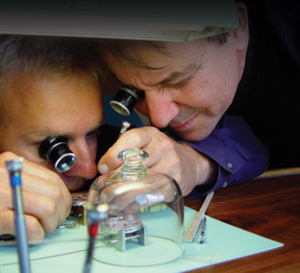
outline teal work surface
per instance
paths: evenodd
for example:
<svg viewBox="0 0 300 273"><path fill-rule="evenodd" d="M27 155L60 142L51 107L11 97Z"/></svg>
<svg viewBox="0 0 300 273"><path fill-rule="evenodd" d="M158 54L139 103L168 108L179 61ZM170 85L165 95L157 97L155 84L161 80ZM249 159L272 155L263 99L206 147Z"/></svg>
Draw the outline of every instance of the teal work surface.
<svg viewBox="0 0 300 273"><path fill-rule="evenodd" d="M161 272L165 273L172 272L181 272L195 269L259 253L277 248L283 246L282 244L232 226L207 216L207 239L204 244L190 243L185 243L185 247L184 254L179 258L171 262L158 265L144 267L122 266L116 266L102 263L93 259L92 272L116 272L120 273L125 272ZM42 244L30 247L31 268L32 272L54 273L69 273L83 272L83 266L86 258L87 240L88 239L86 227L81 226L76 229L70 229L56 230L53 234L48 234ZM17 251L15 246L2 243L0 245L0 273L15 272L19 272ZM197 213L197 212L189 208L185 207L185 228L187 232ZM160 227L168 229L168 222L159 223ZM139 256L133 257L139 260Z"/></svg>

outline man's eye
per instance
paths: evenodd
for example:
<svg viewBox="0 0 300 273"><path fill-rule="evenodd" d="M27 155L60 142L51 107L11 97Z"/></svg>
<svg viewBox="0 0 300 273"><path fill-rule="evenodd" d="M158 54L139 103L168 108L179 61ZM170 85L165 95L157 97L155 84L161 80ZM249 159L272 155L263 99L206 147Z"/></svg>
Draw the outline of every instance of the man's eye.
<svg viewBox="0 0 300 273"><path fill-rule="evenodd" d="M88 137L92 137L97 134L98 130L95 130L90 132L85 136Z"/></svg>
<svg viewBox="0 0 300 273"><path fill-rule="evenodd" d="M192 79L192 76L191 76L187 78L179 81L177 82L169 82L164 84L165 87L175 88L179 88L183 86L187 83Z"/></svg>
<svg viewBox="0 0 300 273"><path fill-rule="evenodd" d="M174 83L167 83L163 85L163 87L168 88L179 88L183 86L186 82L184 81L185 82L180 81L182 82Z"/></svg>
<svg viewBox="0 0 300 273"><path fill-rule="evenodd" d="M99 125L98 128L92 131L90 131L87 135L86 133L86 137L90 137L94 136L98 134L101 134L102 132L102 126L103 126L105 122L105 118L103 118L103 119Z"/></svg>
<svg viewBox="0 0 300 273"><path fill-rule="evenodd" d="M86 137L94 137L94 136L102 133L101 128L101 126L95 130L92 131L87 134Z"/></svg>

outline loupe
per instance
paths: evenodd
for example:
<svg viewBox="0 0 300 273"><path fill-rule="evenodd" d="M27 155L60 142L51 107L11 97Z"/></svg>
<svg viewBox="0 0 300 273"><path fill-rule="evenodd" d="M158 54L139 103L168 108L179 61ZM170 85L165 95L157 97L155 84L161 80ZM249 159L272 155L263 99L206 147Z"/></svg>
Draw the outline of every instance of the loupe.
<svg viewBox="0 0 300 273"><path fill-rule="evenodd" d="M55 137L51 136L45 139L41 144L39 149L39 153L42 158L45 158L52 163L55 168L57 172L65 172L72 168L75 164L76 158L75 154L70 150L68 146L68 142L67 138L60 136Z"/></svg>
<svg viewBox="0 0 300 273"><path fill-rule="evenodd" d="M123 85L122 84L119 90L115 96L111 99L110 104L113 109L117 112L122 115L129 116L134 107L137 102L143 100L145 97L144 91L135 88L131 86Z"/></svg>

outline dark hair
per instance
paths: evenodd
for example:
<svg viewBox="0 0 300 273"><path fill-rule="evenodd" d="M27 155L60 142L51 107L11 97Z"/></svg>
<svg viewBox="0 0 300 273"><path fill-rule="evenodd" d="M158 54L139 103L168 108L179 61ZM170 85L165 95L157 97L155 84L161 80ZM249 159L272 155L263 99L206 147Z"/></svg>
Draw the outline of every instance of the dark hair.
<svg viewBox="0 0 300 273"><path fill-rule="evenodd" d="M101 67L98 49L98 44L96 40L84 38L51 37L45 36L2 35L1 35L0 36L0 86L2 85L7 75L17 75L28 72L39 75L56 76L65 76L73 73L77 71L82 71L86 73L90 73L92 77L99 77L101 73Z"/></svg>
<svg viewBox="0 0 300 273"><path fill-rule="evenodd" d="M106 49L113 55L117 58L123 58L135 65L142 68L147 69L155 70L155 67L149 67L145 61L139 56L139 52L135 46L141 45L145 45L151 47L155 49L164 55L171 56L171 53L167 51L164 42L156 41L131 40L120 40L108 39L100 40L100 53L102 47ZM227 32L228 33L224 33L204 38L211 42L217 42L221 45L227 42L227 38L231 34Z"/></svg>

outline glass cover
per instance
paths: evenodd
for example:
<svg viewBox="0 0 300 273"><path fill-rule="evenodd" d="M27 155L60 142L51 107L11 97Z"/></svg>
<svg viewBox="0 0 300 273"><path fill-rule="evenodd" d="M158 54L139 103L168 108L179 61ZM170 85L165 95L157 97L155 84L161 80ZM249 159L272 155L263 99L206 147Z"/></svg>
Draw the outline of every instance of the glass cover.
<svg viewBox="0 0 300 273"><path fill-rule="evenodd" d="M179 187L173 178L164 174L156 173L147 169L143 166L142 161L148 157L147 152L137 149L123 151L119 155L119 159L125 163L120 171L115 171L99 177L92 185L88 194L87 215L87 221L88 225L93 221L95 213L101 213L101 217L96 217L99 221L99 227L94 250L94 259L109 264L124 266L145 266L163 264L174 260L178 258L182 255L184 249L183 204L183 198ZM107 208L105 217L103 217L103 209L98 208L106 204Z"/></svg>

